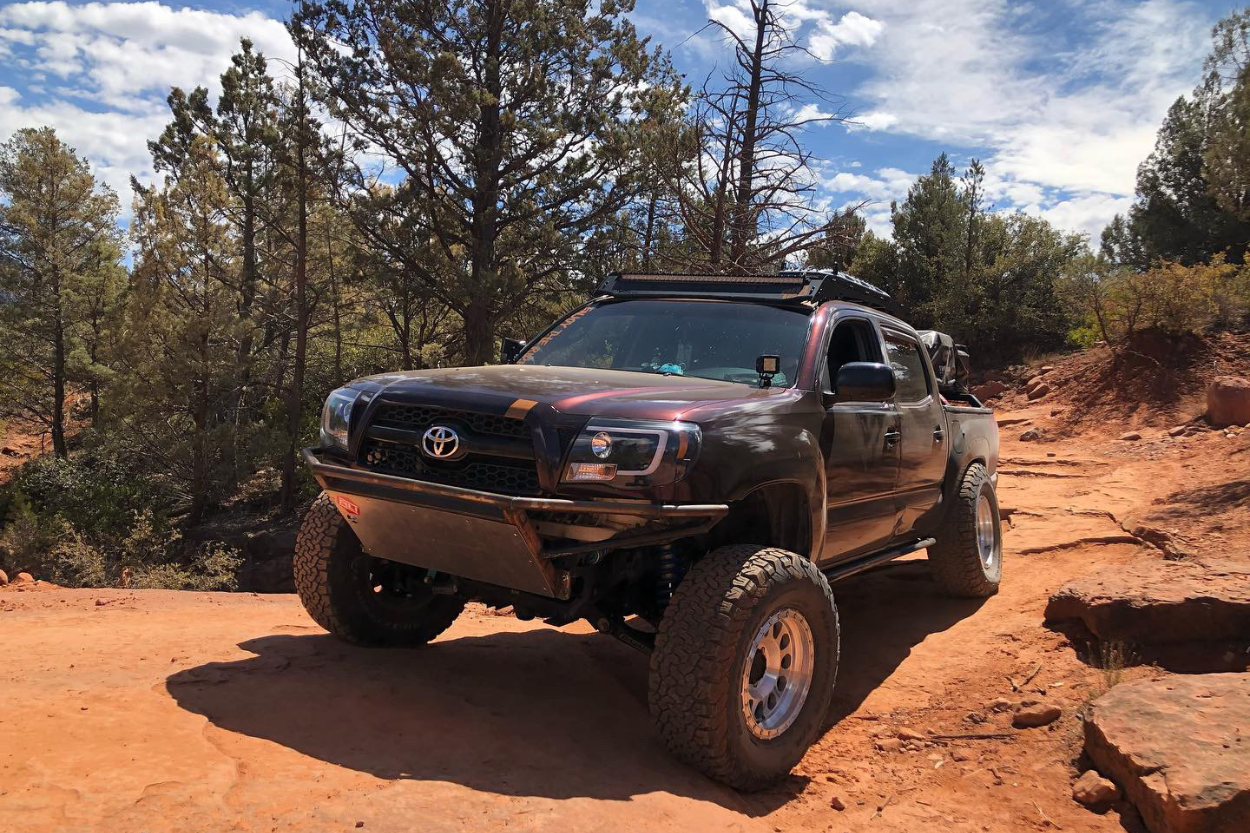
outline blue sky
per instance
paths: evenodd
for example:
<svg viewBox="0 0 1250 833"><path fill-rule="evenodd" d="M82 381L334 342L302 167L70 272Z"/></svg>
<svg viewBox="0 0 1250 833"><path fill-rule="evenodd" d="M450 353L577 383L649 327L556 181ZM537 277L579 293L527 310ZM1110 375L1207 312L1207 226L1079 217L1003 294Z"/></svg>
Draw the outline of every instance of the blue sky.
<svg viewBox="0 0 1250 833"><path fill-rule="evenodd" d="M989 196L996 208L1040 214L1063 228L1096 235L1104 224L1131 202L1136 166L1152 148L1155 131L1170 102L1197 84L1213 23L1238 5L1207 0L1051 0L1029 3L998 0L789 0L784 12L799 41L822 60L809 60L803 70L840 99L858 123L812 126L806 140L819 158L819 198L830 207L871 200L865 212L873 228L888 232L889 200L905 196L908 185L944 150L961 166L974 156L986 163ZM137 3L15 2L0 4L0 137L24 126L52 124L129 203L128 176L152 179L145 142L159 133L168 118L163 99L172 85L215 87L240 36L246 35L270 56L290 56L291 46L280 22L288 3L232 0L181 5L153 1ZM694 35L711 16L735 28L745 25L745 0L639 0L632 17L638 29L671 50L677 67L695 84L729 55L713 31Z"/></svg>

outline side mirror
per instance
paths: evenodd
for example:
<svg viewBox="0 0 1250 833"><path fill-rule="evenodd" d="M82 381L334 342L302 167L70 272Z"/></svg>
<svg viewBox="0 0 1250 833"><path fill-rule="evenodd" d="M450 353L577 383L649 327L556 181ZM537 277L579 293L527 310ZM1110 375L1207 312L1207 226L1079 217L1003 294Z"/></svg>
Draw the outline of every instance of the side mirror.
<svg viewBox="0 0 1250 833"><path fill-rule="evenodd" d="M841 366L837 374L835 390L835 401L839 403L852 402L885 402L893 400L896 392L896 380L892 369L887 364L864 362L851 362Z"/></svg>
<svg viewBox="0 0 1250 833"><path fill-rule="evenodd" d="M527 343L517 339L507 337L503 337L501 347L501 364L513 364L523 351Z"/></svg>

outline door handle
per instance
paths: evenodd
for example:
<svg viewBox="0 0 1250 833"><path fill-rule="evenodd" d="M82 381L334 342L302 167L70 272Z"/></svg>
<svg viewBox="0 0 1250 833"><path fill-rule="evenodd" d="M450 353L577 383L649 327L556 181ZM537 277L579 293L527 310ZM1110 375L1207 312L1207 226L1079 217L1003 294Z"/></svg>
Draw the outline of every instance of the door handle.
<svg viewBox="0 0 1250 833"><path fill-rule="evenodd" d="M886 431L884 435L886 448L890 448L896 445L901 438L902 434L897 428L893 428Z"/></svg>
<svg viewBox="0 0 1250 833"><path fill-rule="evenodd" d="M944 441L945 432L942 427L939 426L934 429L933 435L935 443L940 443Z"/></svg>

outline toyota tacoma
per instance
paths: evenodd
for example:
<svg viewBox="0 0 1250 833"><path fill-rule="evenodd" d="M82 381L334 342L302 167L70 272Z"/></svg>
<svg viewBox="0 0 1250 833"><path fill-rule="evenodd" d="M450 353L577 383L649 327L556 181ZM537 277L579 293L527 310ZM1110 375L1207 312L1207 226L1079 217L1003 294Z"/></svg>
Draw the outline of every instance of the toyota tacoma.
<svg viewBox="0 0 1250 833"><path fill-rule="evenodd" d="M315 622L347 642L364 645L420 646L447 630L470 599L559 626L582 620L650 655L649 704L659 735L674 755L735 788L760 789L785 776L820 733L833 695L839 660L840 626L831 583L924 549L937 586L951 595L982 598L997 592L1002 571L1000 518L995 492L998 440L996 422L943 361L937 372L919 333L903 321L888 294L843 273L799 271L753 276L619 274L608 277L593 299L527 343L504 338L502 365L381 374L357 380L330 394L323 411L320 444L303 455L322 491L302 523L293 562L299 595Z"/></svg>

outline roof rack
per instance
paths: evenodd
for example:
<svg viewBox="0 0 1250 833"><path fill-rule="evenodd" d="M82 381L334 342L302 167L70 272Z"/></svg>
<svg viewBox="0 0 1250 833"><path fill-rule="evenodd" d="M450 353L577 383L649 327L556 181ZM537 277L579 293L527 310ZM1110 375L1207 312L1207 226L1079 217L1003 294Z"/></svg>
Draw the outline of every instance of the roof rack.
<svg viewBox="0 0 1250 833"><path fill-rule="evenodd" d="M664 297L685 297L719 299L758 300L774 303L817 304L831 300L844 300L864 305L898 317L902 316L902 307L885 292L872 284L845 273L831 270L791 270L767 275L672 274L660 273L614 273L608 276L598 289L599 293L621 298Z"/></svg>

